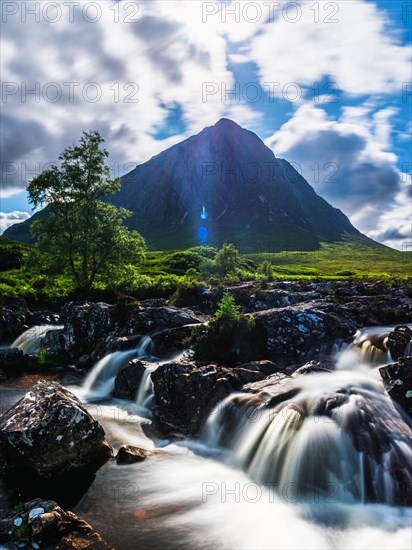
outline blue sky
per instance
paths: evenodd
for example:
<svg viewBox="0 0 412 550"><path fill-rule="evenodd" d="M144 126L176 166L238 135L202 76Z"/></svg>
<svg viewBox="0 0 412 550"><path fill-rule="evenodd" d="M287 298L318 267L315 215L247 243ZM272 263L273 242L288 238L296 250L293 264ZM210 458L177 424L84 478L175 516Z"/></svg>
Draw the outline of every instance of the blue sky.
<svg viewBox="0 0 412 550"><path fill-rule="evenodd" d="M62 5L59 12L46 1L35 15L23 12L22 3L3 2L2 57L3 96L2 151L1 229L30 215L24 188L30 178L49 162L56 162L59 152L78 139L84 129L98 129L106 139L115 176L120 174L225 116L256 132L277 156L292 161L318 193L349 216L354 225L369 236L401 250L411 244L411 127L412 99L411 50L412 2L391 0L362 0L279 2L154 0L116 2L108 0L85 12L83 7ZM36 2L26 2L25 7L36 11Z"/></svg>

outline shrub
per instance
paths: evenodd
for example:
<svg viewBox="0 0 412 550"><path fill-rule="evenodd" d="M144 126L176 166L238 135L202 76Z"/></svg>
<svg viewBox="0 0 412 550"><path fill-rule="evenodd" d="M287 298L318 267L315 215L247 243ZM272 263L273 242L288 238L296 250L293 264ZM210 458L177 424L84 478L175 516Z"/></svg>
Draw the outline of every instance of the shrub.
<svg viewBox="0 0 412 550"><path fill-rule="evenodd" d="M225 276L229 274L234 273L239 264L239 253L233 244L224 244L217 254L215 260L218 271L220 275Z"/></svg>
<svg viewBox="0 0 412 550"><path fill-rule="evenodd" d="M239 313L240 309L230 294L224 293L214 317L207 326L203 325L194 328L190 337L184 343L191 347L195 359L200 360L214 361L231 366L264 357L265 345L262 334L257 328L253 316L246 316Z"/></svg>

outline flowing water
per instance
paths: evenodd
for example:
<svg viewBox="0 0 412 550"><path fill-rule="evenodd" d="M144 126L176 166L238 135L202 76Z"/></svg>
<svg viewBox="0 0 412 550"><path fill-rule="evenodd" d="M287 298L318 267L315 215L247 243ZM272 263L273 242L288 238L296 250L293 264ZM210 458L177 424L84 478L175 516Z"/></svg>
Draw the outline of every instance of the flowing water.
<svg viewBox="0 0 412 550"><path fill-rule="evenodd" d="M41 325L39 326L34 326L27 330L22 334L12 343L10 347L14 348L18 348L22 350L25 354L31 354L36 353L40 350L43 338L48 331L57 330L61 330L64 326L48 325Z"/></svg>
<svg viewBox="0 0 412 550"><path fill-rule="evenodd" d="M336 370L332 373L317 373L290 378L281 390L275 385L259 395L241 394L232 395L212 412L200 437L196 440L174 442L157 432L157 439L145 435L151 426L150 405L153 395L150 375L160 362L146 369L134 404L109 399L115 376L130 359L147 355L149 342L141 342L138 349L110 354L96 365L82 385L83 399L93 401L100 395L104 403L89 403L90 412L101 421L113 446L132 444L150 449L161 448L162 453L130 466L118 466L111 461L98 471L94 483L73 510L84 518L114 546L120 550L169 548L173 549L294 549L410 550L412 509L403 505L412 482L411 430L406 420L385 393L376 364L387 363L388 354L371 357L362 344L372 340L359 332L362 343L339 352Z"/></svg>
<svg viewBox="0 0 412 550"><path fill-rule="evenodd" d="M152 359L153 357L150 353L153 349L153 342L149 336L144 336L140 341L137 347L133 349L124 351L117 351L109 354L99 360L86 377L83 383L79 396L86 401L101 400L109 397L113 390L116 377L123 368L133 359L141 358L142 359Z"/></svg>

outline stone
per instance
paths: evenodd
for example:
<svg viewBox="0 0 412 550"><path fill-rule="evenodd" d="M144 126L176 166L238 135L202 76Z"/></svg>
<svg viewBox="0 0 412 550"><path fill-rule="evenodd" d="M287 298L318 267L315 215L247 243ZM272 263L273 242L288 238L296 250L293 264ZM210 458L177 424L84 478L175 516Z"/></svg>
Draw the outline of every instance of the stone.
<svg viewBox="0 0 412 550"><path fill-rule="evenodd" d="M108 550L109 546L105 543L100 535L95 532L89 524L71 512L66 511L59 507L56 502L50 500L34 499L21 505L19 511L10 512L8 516L0 521L0 544L7 544L9 548L17 548L23 541L27 541L29 548L41 548L47 550L68 550L72 549L99 550Z"/></svg>
<svg viewBox="0 0 412 550"><path fill-rule="evenodd" d="M196 434L213 408L230 394L241 389L243 385L264 378L269 367L269 362L256 362L238 367L229 368L220 366L214 363L206 364L190 361L174 361L160 366L151 374L154 390L154 413L161 423L188 436Z"/></svg>
<svg viewBox="0 0 412 550"><path fill-rule="evenodd" d="M137 359L133 359L120 371L116 378L113 392L113 396L120 399L135 401L139 387L147 366L151 364L151 363Z"/></svg>
<svg viewBox="0 0 412 550"><path fill-rule="evenodd" d="M412 418L412 356L408 356L399 358L397 363L384 366L379 369L383 382L385 388L391 399L401 406L404 411Z"/></svg>
<svg viewBox="0 0 412 550"><path fill-rule="evenodd" d="M95 471L112 456L112 450L105 438L105 433L100 423L94 420L79 400L70 392L55 382L39 381L24 397L0 417L0 453L5 457L4 466L6 471L26 477L32 475L39 478L49 480L68 474L72 476L78 472L87 471Z"/></svg>
<svg viewBox="0 0 412 550"><path fill-rule="evenodd" d="M205 316L197 315L188 308L180 308L168 306L162 306L160 307L148 307L142 310L135 309L131 311L126 328L127 334L147 334L155 331L177 327L182 327L185 325L200 323L205 321Z"/></svg>
<svg viewBox="0 0 412 550"><path fill-rule="evenodd" d="M286 362L295 362L307 357L310 353L320 353L322 345L349 340L357 328L355 323L335 310L333 304L316 301L297 305L257 312L254 316L256 323L263 331L266 337L268 356L274 360Z"/></svg>
<svg viewBox="0 0 412 550"><path fill-rule="evenodd" d="M408 344L411 344L411 354L412 352L412 330L407 326L396 326L392 332L388 335L387 346L390 352L392 357L395 361L399 358L404 356L407 351Z"/></svg>
<svg viewBox="0 0 412 550"><path fill-rule="evenodd" d="M153 451L144 449L139 447L128 445L124 445L120 447L115 459L118 465L129 465L134 463L141 462L150 456L158 454L164 454L159 451Z"/></svg>

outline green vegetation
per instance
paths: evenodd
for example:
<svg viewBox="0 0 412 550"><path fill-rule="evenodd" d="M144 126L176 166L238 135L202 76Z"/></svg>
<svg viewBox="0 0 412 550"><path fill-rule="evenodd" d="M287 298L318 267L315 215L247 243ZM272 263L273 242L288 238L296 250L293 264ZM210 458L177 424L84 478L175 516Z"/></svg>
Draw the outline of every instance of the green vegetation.
<svg viewBox="0 0 412 550"><path fill-rule="evenodd" d="M173 304L180 306L196 306L201 299L202 294L207 287L253 280L264 282L279 279L388 279L406 280L411 277L412 253L401 252L384 247L378 248L363 246L350 241L333 245L323 244L320 250L315 252L292 252L256 254L245 256L237 253L234 271L220 276L216 260L218 249L210 247L199 247L181 251L147 252L145 260L135 264L130 264L117 271L117 276L111 278L104 274L97 274L93 288L90 292L90 299L113 301L120 294L126 294L138 300L156 297L170 298ZM57 267L45 271L40 262L36 261L32 245L24 245L0 237L0 254L4 265L13 265L12 269L0 271L0 294L25 297L31 304L52 305L70 299L79 299L81 295L68 271ZM14 267L13 259L17 256L22 267Z"/></svg>
<svg viewBox="0 0 412 550"><path fill-rule="evenodd" d="M109 168L105 163L109 153L100 147L104 141L98 132L84 133L78 145L69 147L59 156L60 166L53 165L30 182L27 188L30 202L36 207L48 207L48 215L34 222L31 228L32 234L38 238L34 251L34 260L43 270L58 273L62 271L72 279L75 288L88 296L99 276L111 281L120 280L129 275L132 264L136 265L144 258L145 244L143 238L135 231L130 232L121 224L132 213L101 200L105 197L120 190L120 180L111 180Z"/></svg>
<svg viewBox="0 0 412 550"><path fill-rule="evenodd" d="M191 336L185 340L185 345L191 347L195 359L213 361L230 366L264 357L265 343L260 330L256 329L254 317L242 315L239 307L230 293L224 292L214 318L208 324L194 327Z"/></svg>

